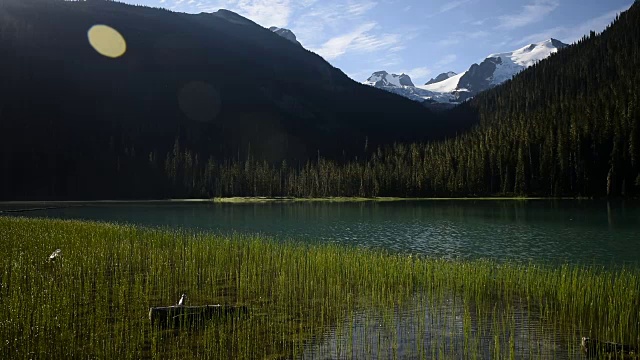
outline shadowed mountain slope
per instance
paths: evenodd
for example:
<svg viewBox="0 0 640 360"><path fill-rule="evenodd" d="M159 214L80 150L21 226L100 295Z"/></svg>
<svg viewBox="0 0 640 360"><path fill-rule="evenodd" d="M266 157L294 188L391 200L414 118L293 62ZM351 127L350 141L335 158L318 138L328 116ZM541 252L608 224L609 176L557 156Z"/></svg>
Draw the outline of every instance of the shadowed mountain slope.
<svg viewBox="0 0 640 360"><path fill-rule="evenodd" d="M0 198L155 196L166 193L166 188L149 190L157 174L140 165L150 163L161 169L176 140L199 156L200 165L210 156L221 159L255 156L271 162L303 161L320 153L333 158L358 155L366 145L375 146L387 143L435 139L452 134L470 120L443 120L415 102L354 82L319 56L236 14L223 10L210 14L190 15L105 1L3 0L0 4L0 75L1 162L5 171L0 184ZM87 34L93 26L101 24L116 30L126 42L126 52L120 57L111 58L99 54L91 45ZM113 42L101 32L94 41Z"/></svg>

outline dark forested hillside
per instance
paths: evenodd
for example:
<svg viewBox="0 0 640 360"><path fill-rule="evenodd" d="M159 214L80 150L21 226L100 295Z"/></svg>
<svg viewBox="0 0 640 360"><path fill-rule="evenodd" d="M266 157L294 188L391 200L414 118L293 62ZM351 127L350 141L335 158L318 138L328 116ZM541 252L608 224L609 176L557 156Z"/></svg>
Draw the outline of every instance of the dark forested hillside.
<svg viewBox="0 0 640 360"><path fill-rule="evenodd" d="M36 0L6 0L0 3L0 118L2 129L0 133L0 199L54 198L127 198L214 196L454 196L519 195L552 196L634 196L640 194L640 94L640 3L636 3L600 35L593 33L499 86L448 112L436 116L410 100L355 83L314 54L232 13L189 15L100 1L78 3ZM96 23L108 23L121 32L129 44L126 55L115 60L102 57L87 45L86 30Z"/></svg>
<svg viewBox="0 0 640 360"><path fill-rule="evenodd" d="M636 3L600 35L594 33L523 72L504 85L484 93L447 114L453 119L469 112L476 112L482 122L470 131L448 140L428 143L398 144L369 150L364 158L354 159L346 164L321 158L303 164L274 166L249 158L221 163L211 163L200 175L202 186L218 196L245 195L334 196L484 196L488 195L571 196L637 196L640 191L640 4Z"/></svg>
<svg viewBox="0 0 640 360"><path fill-rule="evenodd" d="M301 163L320 154L335 159L362 157L365 148L389 143L435 139L454 134L463 124L443 120L415 102L354 82L320 57L233 13L222 10L212 14L189 15L101 0L75 2L56 0L1 0L0 10L0 199L163 197L185 195L166 176L167 157L177 140L184 149L190 149L185 166L202 171L209 158L235 160L251 155L273 164L284 160ZM87 36L88 30L96 24L106 24L121 33L128 46L123 56L116 58L102 56L92 48Z"/></svg>
<svg viewBox="0 0 640 360"><path fill-rule="evenodd" d="M622 14L601 34L590 33L573 46L563 50L523 72L504 85L475 97L468 106L477 111L483 123L477 129L454 140L436 145L430 162L436 164L444 162L448 170L441 174L445 180L447 191L453 193L476 194L514 193L519 194L554 195L613 196L638 194L640 189L640 108L640 3L636 2L630 9ZM432 169L426 171L434 175L440 173Z"/></svg>

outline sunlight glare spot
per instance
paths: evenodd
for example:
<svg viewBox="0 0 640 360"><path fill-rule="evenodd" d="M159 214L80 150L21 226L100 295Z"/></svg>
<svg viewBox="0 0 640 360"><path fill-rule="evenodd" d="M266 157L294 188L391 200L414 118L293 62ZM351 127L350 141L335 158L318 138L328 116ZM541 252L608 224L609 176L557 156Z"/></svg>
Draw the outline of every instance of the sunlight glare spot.
<svg viewBox="0 0 640 360"><path fill-rule="evenodd" d="M118 31L107 25L93 25L88 32L88 40L92 47L100 54L106 57L113 58L117 58L121 56L125 53L127 48L125 39Z"/></svg>

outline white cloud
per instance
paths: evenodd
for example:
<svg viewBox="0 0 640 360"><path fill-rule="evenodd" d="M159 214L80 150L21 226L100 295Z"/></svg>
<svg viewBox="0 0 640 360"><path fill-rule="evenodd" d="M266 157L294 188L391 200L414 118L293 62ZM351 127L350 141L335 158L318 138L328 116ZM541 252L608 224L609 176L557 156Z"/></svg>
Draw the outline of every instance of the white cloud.
<svg viewBox="0 0 640 360"><path fill-rule="evenodd" d="M290 4L290 0L239 0L236 5L236 7L241 15L245 16L250 19L259 24L266 27L273 26L284 27L288 25L290 16L292 11Z"/></svg>
<svg viewBox="0 0 640 360"><path fill-rule="evenodd" d="M289 24L289 19L293 11L293 7L292 0L228 0L206 1L201 1L195 0L199 2L182 11L191 12L213 12L223 8L237 13L265 27L276 26L281 27L285 27ZM181 4L186 0L174 0L174 9ZM189 0L188 4L194 4Z"/></svg>
<svg viewBox="0 0 640 360"><path fill-rule="evenodd" d="M405 49L404 42L414 36L413 32L400 31L386 32L381 29L377 22L372 20L370 14L380 0L232 0L171 0L173 7L189 12L213 12L223 8L233 11L265 27L275 26L289 28L295 33L299 41L307 48L316 52L328 60L336 59L348 52L361 53L370 53L380 51L386 51L384 55L397 53Z"/></svg>
<svg viewBox="0 0 640 360"><path fill-rule="evenodd" d="M426 18L431 18L438 15L445 13L460 7L461 6L470 2L474 0L452 0L444 3L438 10L433 12L426 15Z"/></svg>
<svg viewBox="0 0 640 360"><path fill-rule="evenodd" d="M364 2L362 3L353 3L349 5L348 6L347 10L350 14L358 16L363 14L374 8L377 4L376 2Z"/></svg>
<svg viewBox="0 0 640 360"><path fill-rule="evenodd" d="M306 47L322 56L327 60L333 60L349 52L358 53L369 53L383 50L389 53L397 53L405 48L401 43L407 38L398 32L390 33L382 31L379 25L368 16L371 10L376 7L378 3L370 0L330 1L323 0L301 12L293 24L292 29L298 38Z"/></svg>
<svg viewBox="0 0 640 360"><path fill-rule="evenodd" d="M392 47L391 47L387 49L387 51L393 53L401 51L406 49L406 46L402 45L397 45Z"/></svg>
<svg viewBox="0 0 640 360"><path fill-rule="evenodd" d="M386 49L392 51L399 51L405 48L402 46L394 46L401 42L401 36L398 34L390 34L376 35L364 33L362 35L356 38L353 44L352 49L357 51L368 52L373 52L379 50Z"/></svg>
<svg viewBox="0 0 640 360"><path fill-rule="evenodd" d="M370 22L359 26L355 29L347 33L332 38L327 41L318 48L312 50L322 56L327 60L332 60L341 56L350 51L353 52L368 53L385 50L389 53L396 53L406 48L400 44L403 38L398 34L374 34L370 32L378 26L375 22Z"/></svg>
<svg viewBox="0 0 640 360"><path fill-rule="evenodd" d="M332 60L346 53L349 47L359 38L366 35L367 32L375 28L376 24L377 23L371 22L362 25L350 32L339 36L334 37L325 42L320 48L313 50L316 52L327 60Z"/></svg>
<svg viewBox="0 0 640 360"><path fill-rule="evenodd" d="M628 9L631 4L628 5L628 6L614 10L597 17L593 18L571 27L565 27L563 26L551 28L537 33L531 34L511 43L513 46L517 46L542 41L551 38L555 38L567 43L571 43L575 42L591 31L601 32L603 30L613 21L617 14Z"/></svg>
<svg viewBox="0 0 640 360"><path fill-rule="evenodd" d="M308 7L315 4L318 0L296 0L296 4L298 4L302 7Z"/></svg>
<svg viewBox="0 0 640 360"><path fill-rule="evenodd" d="M345 26L352 26L353 24L369 22L364 16L378 4L371 1L350 2L346 4L342 1L338 2L324 0L311 4L315 6L307 6L296 18L292 25L292 29L300 41L304 44L316 44L320 41L324 41L331 34L337 34L345 31Z"/></svg>
<svg viewBox="0 0 640 360"><path fill-rule="evenodd" d="M456 0L454 1L449 1L442 5L439 10L439 14L447 12L457 8L471 1L472 0Z"/></svg>
<svg viewBox="0 0 640 360"><path fill-rule="evenodd" d="M498 17L498 24L496 28L509 30L521 27L541 21L548 14L554 11L559 5L558 0L535 0L534 2L526 5L523 8L520 12L513 14L505 15Z"/></svg>

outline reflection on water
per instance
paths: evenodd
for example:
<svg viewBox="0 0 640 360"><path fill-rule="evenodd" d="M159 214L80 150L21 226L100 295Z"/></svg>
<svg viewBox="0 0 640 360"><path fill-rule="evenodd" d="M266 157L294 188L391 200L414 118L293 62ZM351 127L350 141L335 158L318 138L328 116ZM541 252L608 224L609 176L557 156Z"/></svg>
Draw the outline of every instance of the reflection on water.
<svg viewBox="0 0 640 360"><path fill-rule="evenodd" d="M415 253L448 258L490 258L503 260L593 263L607 265L629 263L636 265L640 255L640 204L635 202L574 201L451 201L332 203L312 202L249 204L91 204L81 207L42 210L20 213L25 216L42 216L124 222L153 226L181 227L225 233L238 231L264 234L278 238L305 241L316 241L386 249L395 252Z"/></svg>
<svg viewBox="0 0 640 360"><path fill-rule="evenodd" d="M322 336L307 343L302 359L359 359L372 358L393 359L438 358L471 358L486 359L495 358L530 359L581 359L585 357L580 348L580 332L576 329L570 334L561 334L550 321L541 321L540 315L525 304L519 303L516 307L504 306L481 310L476 304L463 302L460 298L449 297L443 300L438 300L424 296L416 296L410 305L382 310L369 310L357 312L340 325L333 327Z"/></svg>

